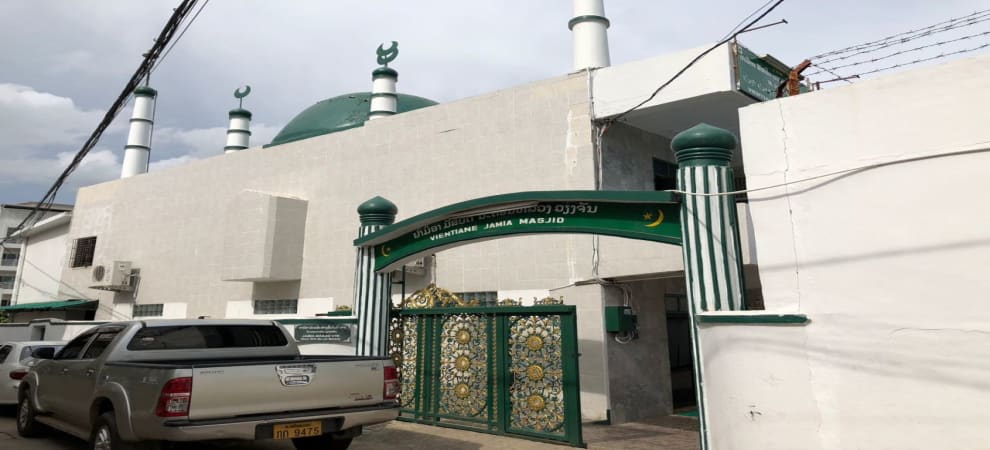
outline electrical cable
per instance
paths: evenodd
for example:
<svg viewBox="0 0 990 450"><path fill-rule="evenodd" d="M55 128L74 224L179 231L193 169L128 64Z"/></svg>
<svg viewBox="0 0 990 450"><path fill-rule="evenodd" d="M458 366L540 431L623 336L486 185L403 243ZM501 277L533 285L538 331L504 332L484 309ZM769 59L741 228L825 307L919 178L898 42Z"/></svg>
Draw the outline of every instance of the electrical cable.
<svg viewBox="0 0 990 450"><path fill-rule="evenodd" d="M774 1L775 0L768 0L768 1L755 10L749 15L745 18L740 21L727 33L719 40L724 40L735 32L740 26Z"/></svg>
<svg viewBox="0 0 990 450"><path fill-rule="evenodd" d="M198 17L208 4L210 0L205 0L203 3L171 44L162 54L151 70L157 70L158 66L164 61L174 47L175 47Z"/></svg>
<svg viewBox="0 0 990 450"><path fill-rule="evenodd" d="M624 116L630 113L655 98L661 91L672 83L702 58L713 51L717 48L732 40L738 35L744 32L761 20L780 5L785 0L777 0L772 6L747 24L746 26L732 33L727 37L719 41L714 45L698 55L660 86L647 98L641 102L619 114L608 119L607 124L614 123ZM609 127L607 126L603 129L602 134Z"/></svg>
<svg viewBox="0 0 990 450"><path fill-rule="evenodd" d="M121 92L112 104L97 127L86 141L67 166L32 210L17 226L14 231L20 230L26 227L29 223L33 224L37 222L39 212L48 208L54 203L57 193L68 177L81 163L83 159L96 144L109 126L127 103L132 93L150 73L165 46L168 45L183 19L195 5L198 0L183 0L170 17L150 50L143 54L144 58ZM4 236L0 241L0 245L9 240L9 236Z"/></svg>

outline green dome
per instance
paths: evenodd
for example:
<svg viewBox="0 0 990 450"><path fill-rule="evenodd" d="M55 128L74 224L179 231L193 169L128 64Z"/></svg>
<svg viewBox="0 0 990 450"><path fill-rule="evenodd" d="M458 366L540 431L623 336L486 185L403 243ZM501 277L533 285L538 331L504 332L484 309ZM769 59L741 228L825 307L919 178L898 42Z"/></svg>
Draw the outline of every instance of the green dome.
<svg viewBox="0 0 990 450"><path fill-rule="evenodd" d="M304 110L291 120L275 137L269 145L277 145L363 126L369 117L371 92L362 92L342 95L321 101ZM397 97L397 114L435 105L438 103L425 98L399 93Z"/></svg>

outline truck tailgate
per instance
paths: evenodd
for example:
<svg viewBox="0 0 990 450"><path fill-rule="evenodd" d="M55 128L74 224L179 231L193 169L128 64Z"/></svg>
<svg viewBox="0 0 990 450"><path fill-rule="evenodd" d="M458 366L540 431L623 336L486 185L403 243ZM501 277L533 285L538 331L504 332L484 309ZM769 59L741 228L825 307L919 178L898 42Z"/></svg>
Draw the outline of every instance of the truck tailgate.
<svg viewBox="0 0 990 450"><path fill-rule="evenodd" d="M256 414L311 410L339 407L354 407L377 404L383 402L383 384L384 376L383 361L363 359L355 361L341 360L321 361L317 360L280 363L251 363L234 365L193 367L193 380L189 419L194 420L232 417Z"/></svg>

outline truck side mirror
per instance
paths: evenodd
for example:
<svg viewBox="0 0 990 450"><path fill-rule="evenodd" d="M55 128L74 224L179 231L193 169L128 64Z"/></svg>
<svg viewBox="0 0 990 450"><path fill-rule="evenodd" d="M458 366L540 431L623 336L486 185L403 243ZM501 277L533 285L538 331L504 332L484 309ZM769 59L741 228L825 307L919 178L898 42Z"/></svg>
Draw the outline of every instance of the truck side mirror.
<svg viewBox="0 0 990 450"><path fill-rule="evenodd" d="M33 350L31 354L32 357L38 359L54 359L55 349L52 347L41 347Z"/></svg>

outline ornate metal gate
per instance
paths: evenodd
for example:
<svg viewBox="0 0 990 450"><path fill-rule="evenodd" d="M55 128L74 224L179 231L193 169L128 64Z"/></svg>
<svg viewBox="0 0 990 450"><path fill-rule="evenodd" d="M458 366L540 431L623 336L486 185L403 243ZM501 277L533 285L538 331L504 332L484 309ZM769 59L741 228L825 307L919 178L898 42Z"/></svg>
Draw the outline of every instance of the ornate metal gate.
<svg viewBox="0 0 990 450"><path fill-rule="evenodd" d="M551 298L544 299L533 306L522 306L510 300L499 302L499 306L483 306L465 301L445 290L430 285L407 299L401 309L394 311L391 322L390 351L400 370L403 409L400 419L420 423L565 442L575 446L583 446L581 433L575 309Z"/></svg>

